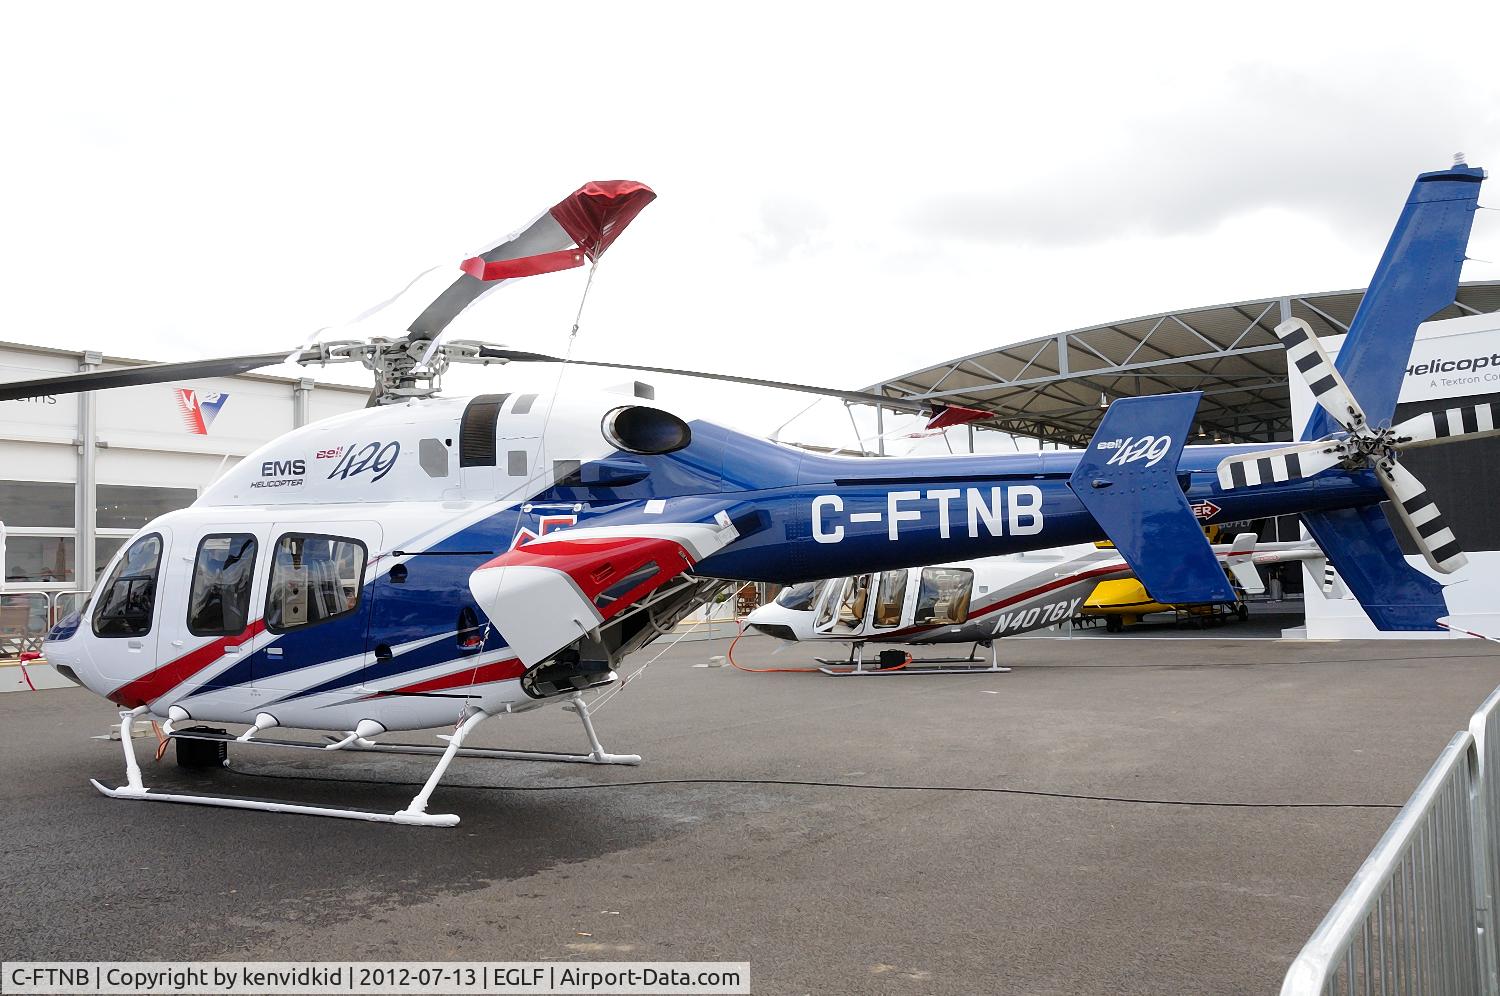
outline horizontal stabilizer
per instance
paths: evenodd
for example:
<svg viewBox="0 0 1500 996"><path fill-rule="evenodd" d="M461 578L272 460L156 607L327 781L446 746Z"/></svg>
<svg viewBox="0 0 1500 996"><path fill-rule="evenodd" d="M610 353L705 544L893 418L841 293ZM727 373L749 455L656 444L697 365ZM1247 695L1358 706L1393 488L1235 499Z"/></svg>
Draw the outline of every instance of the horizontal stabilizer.
<svg viewBox="0 0 1500 996"><path fill-rule="evenodd" d="M1114 545L1154 600L1166 604L1233 602L1237 597L1188 503L1177 478L1177 465L1201 395L1200 392L1119 399L1110 406L1068 484Z"/></svg>
<svg viewBox="0 0 1500 996"><path fill-rule="evenodd" d="M1262 594L1265 590L1265 586L1255 565L1254 553L1258 536L1252 532L1244 532L1236 534L1225 559L1225 565L1236 582L1246 594Z"/></svg>

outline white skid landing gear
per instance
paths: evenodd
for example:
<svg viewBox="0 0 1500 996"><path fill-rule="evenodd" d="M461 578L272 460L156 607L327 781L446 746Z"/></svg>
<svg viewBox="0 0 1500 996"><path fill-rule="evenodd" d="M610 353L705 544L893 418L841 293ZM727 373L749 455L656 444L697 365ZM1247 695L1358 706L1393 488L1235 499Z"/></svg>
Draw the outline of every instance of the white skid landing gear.
<svg viewBox="0 0 1500 996"><path fill-rule="evenodd" d="M457 757L611 765L639 765L643 759L638 754L611 754L604 749L594 728L587 701L583 699L581 693L574 692L567 696L568 700L561 707L579 715L591 747L590 753L562 753L478 747L458 749ZM344 742L329 745L329 749L336 747L352 753L366 752L415 755L436 755L444 752L444 748L404 744L385 744L355 741L348 746L342 746ZM299 746L280 741L279 746ZM451 738L441 735L439 739L449 740L452 748Z"/></svg>
<svg viewBox="0 0 1500 996"><path fill-rule="evenodd" d="M952 657L912 658L904 665L897 667L865 666L862 642L852 644L849 659L841 661L816 657L821 673L836 676L898 674L947 674L1010 673L1012 669L999 664L995 640L990 640L987 645L990 651L989 667L979 666L985 662L976 653L984 641L976 642L966 657Z"/></svg>
<svg viewBox="0 0 1500 996"><path fill-rule="evenodd" d="M126 765L127 785L112 790L96 780L91 780L96 789L109 798L201 805L423 826L456 826L460 818L453 814L428 814L426 810L430 797L453 759L460 751L464 737L490 715L478 710L470 710L451 738L432 774L406 809L393 813L304 805L247 798L154 792L143 785L140 769L134 753L132 730L135 720L147 711L145 706L121 713L121 736Z"/></svg>

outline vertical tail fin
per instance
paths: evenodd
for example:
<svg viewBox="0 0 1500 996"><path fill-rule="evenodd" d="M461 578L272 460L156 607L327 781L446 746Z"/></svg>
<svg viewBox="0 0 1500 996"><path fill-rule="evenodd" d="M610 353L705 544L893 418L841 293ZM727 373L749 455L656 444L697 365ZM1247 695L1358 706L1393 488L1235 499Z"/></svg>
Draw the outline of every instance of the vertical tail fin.
<svg viewBox="0 0 1500 996"><path fill-rule="evenodd" d="M1448 170L1421 174L1416 180L1338 356L1336 366L1363 409L1372 427L1390 425L1418 325L1454 301L1484 171L1461 163ZM1318 439L1339 428L1324 410L1315 411L1300 439Z"/></svg>

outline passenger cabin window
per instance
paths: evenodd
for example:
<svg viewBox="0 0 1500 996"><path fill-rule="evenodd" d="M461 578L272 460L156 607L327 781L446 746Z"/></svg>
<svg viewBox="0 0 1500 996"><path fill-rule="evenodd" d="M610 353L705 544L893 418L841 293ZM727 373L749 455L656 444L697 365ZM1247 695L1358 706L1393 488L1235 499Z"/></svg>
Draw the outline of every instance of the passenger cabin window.
<svg viewBox="0 0 1500 996"><path fill-rule="evenodd" d="M358 606L366 557L365 545L356 540L319 535L289 534L278 539L272 566L265 617L268 631L280 632L316 624L350 613Z"/></svg>
<svg viewBox="0 0 1500 996"><path fill-rule="evenodd" d="M870 593L871 575L860 575L846 580L840 599L838 610L838 627L851 630L858 629L863 623Z"/></svg>
<svg viewBox="0 0 1500 996"><path fill-rule="evenodd" d="M93 629L96 636L110 638L141 636L150 632L154 613L155 592L162 551L162 537L158 534L152 534L135 541L116 564L99 594L93 620Z"/></svg>
<svg viewBox="0 0 1500 996"><path fill-rule="evenodd" d="M880 575L873 625L877 628L891 628L899 626L905 597L908 585L908 571L904 570L886 571Z"/></svg>
<svg viewBox="0 0 1500 996"><path fill-rule="evenodd" d="M248 534L208 535L199 545L189 597L187 625L190 633L199 636L242 634L248 624L257 546L256 537Z"/></svg>
<svg viewBox="0 0 1500 996"><path fill-rule="evenodd" d="M974 574L970 569L937 567L927 568L922 571L916 608L913 623L920 625L939 625L963 623L967 620Z"/></svg>
<svg viewBox="0 0 1500 996"><path fill-rule="evenodd" d="M821 582L806 582L783 589L775 598L775 604L793 611L807 611L812 608Z"/></svg>

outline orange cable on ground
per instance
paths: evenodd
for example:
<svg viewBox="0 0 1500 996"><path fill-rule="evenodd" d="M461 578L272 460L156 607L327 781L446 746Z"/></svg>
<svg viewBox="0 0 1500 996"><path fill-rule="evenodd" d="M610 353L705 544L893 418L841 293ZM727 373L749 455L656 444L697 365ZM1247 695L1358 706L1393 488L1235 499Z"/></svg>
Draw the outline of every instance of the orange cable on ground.
<svg viewBox="0 0 1500 996"><path fill-rule="evenodd" d="M740 621L738 634L731 643L726 654L729 663L736 669L750 673L777 673L816 672L821 670L817 667L767 668L757 668L740 665L734 658L734 648L745 634L744 623Z"/></svg>
<svg viewBox="0 0 1500 996"><path fill-rule="evenodd" d="M155 761L160 762L165 753L170 742L170 738L164 736L161 728L155 720L152 720L150 725L158 740L158 744L155 751Z"/></svg>

